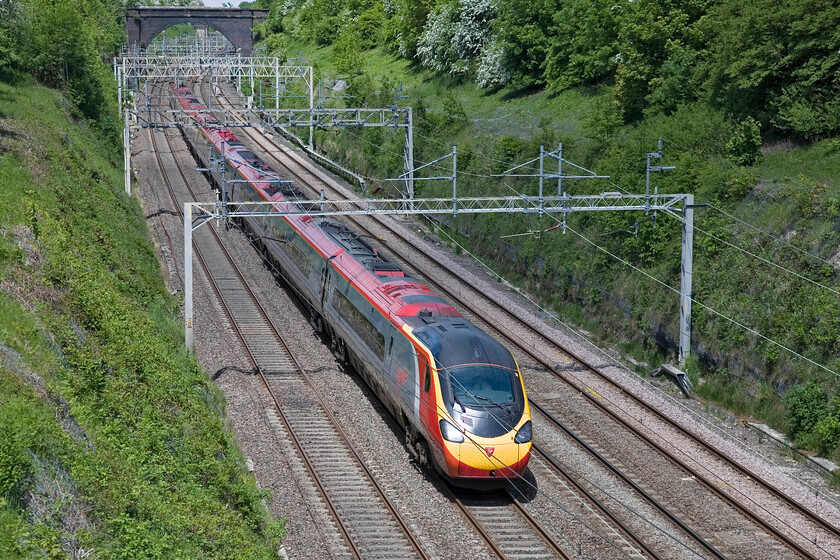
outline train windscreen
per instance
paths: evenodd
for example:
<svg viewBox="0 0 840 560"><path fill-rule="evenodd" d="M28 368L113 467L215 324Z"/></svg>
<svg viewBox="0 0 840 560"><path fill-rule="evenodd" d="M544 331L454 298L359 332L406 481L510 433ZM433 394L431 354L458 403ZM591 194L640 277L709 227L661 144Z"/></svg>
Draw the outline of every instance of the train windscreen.
<svg viewBox="0 0 840 560"><path fill-rule="evenodd" d="M446 368L449 374L452 391L460 403L466 406L476 405L483 406L511 403L515 401L514 384L515 380L514 371L487 364L471 364Z"/></svg>

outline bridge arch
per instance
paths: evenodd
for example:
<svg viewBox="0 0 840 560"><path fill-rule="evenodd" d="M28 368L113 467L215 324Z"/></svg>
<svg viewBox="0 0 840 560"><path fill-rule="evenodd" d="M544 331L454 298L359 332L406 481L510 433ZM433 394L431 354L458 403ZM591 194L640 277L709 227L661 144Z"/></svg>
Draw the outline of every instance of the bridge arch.
<svg viewBox="0 0 840 560"><path fill-rule="evenodd" d="M145 48L156 35L170 26L182 23L212 27L226 37L234 46L238 48L243 56L250 56L253 48L253 27L268 18L269 10L259 10L232 8L180 7L142 7L126 10L126 25L129 46L136 45Z"/></svg>

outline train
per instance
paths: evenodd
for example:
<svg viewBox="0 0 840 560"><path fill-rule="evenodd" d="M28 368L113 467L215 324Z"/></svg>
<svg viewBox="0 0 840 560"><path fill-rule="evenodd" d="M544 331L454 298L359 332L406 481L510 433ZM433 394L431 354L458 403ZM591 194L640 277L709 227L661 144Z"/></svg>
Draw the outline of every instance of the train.
<svg viewBox="0 0 840 560"><path fill-rule="evenodd" d="M186 111L195 125L182 127L196 155L208 169L224 161L227 177L238 180L227 184L229 201L270 201L279 215L245 218L245 224L267 258L309 311L312 326L323 335L338 359L353 366L405 431L405 445L419 464L430 465L454 485L476 488L496 486L524 474L530 457L533 434L531 416L522 373L514 357L503 345L473 324L421 282L407 274L354 231L333 217L280 213L284 210L304 209L317 203L307 198L207 111L191 89L172 82L174 108Z"/></svg>

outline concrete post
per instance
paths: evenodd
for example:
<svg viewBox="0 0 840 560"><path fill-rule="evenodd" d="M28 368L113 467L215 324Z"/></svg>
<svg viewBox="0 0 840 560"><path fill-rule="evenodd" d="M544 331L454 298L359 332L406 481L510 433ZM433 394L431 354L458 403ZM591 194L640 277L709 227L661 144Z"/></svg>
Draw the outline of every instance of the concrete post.
<svg viewBox="0 0 840 560"><path fill-rule="evenodd" d="M691 328L692 279L693 239L693 216L694 194L686 194L683 203L683 210L684 218L682 232L681 271L680 306L680 323L679 328L680 332L679 359L680 369L684 368L686 360L690 354Z"/></svg>
<svg viewBox="0 0 840 560"><path fill-rule="evenodd" d="M124 133L123 137L124 143L124 170L125 190L126 194L131 195L131 149L130 126L130 115L129 111L124 111Z"/></svg>
<svg viewBox="0 0 840 560"><path fill-rule="evenodd" d="M194 321L193 314L193 289L192 266L192 203L184 203L184 305L185 327L185 344L188 350L192 351L194 344L193 325Z"/></svg>

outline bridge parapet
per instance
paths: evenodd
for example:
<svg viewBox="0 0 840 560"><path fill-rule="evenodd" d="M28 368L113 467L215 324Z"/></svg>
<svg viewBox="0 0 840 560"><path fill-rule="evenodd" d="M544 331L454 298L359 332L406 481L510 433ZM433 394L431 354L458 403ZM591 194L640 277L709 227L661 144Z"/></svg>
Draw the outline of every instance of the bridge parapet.
<svg viewBox="0 0 840 560"><path fill-rule="evenodd" d="M134 45L145 48L156 35L168 27L181 23L187 23L211 27L224 35L245 56L250 56L253 49L254 38L252 29L257 24L266 20L269 14L269 10L229 8L184 7L143 7L126 10L126 25L129 46Z"/></svg>

